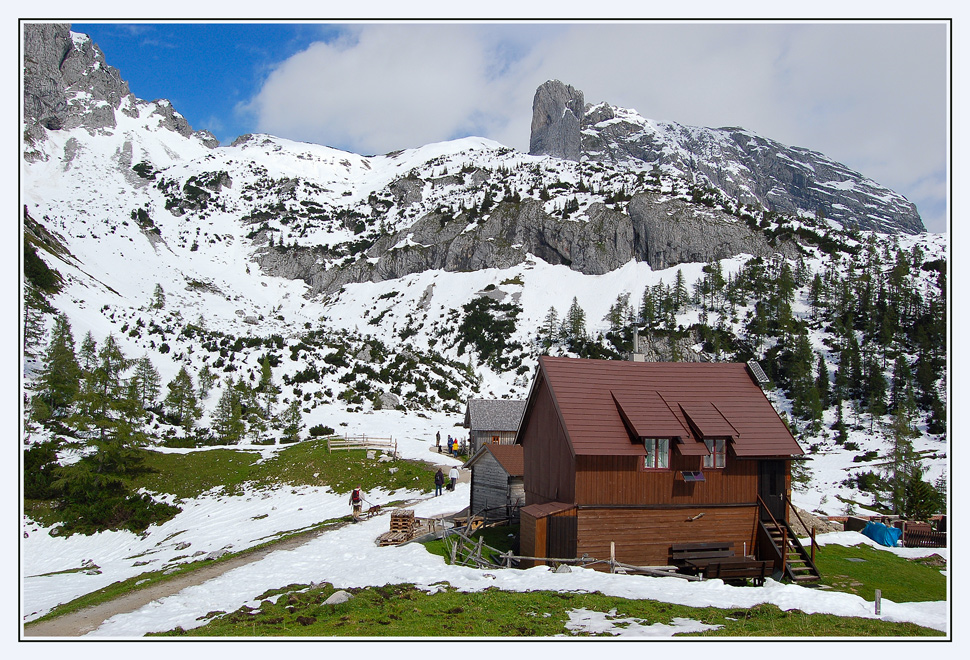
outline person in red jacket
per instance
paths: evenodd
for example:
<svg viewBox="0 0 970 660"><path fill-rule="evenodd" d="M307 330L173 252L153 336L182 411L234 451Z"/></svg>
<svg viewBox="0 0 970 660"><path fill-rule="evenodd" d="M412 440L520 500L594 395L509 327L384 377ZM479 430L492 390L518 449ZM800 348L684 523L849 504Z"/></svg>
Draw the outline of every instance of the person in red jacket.
<svg viewBox="0 0 970 660"><path fill-rule="evenodd" d="M359 522L363 500L362 491L361 487L359 486L352 490L349 503L352 507L352 515L354 522Z"/></svg>

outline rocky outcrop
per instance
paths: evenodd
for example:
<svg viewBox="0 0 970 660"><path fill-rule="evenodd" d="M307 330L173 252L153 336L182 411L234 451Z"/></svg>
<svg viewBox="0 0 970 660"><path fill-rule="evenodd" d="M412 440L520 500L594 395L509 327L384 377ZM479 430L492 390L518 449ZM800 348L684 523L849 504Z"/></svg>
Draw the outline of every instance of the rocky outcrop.
<svg viewBox="0 0 970 660"><path fill-rule="evenodd" d="M455 219L434 212L425 216L406 229L378 240L363 257L346 266L326 268L310 249L264 250L260 259L261 268L269 274L301 279L309 283L315 293L329 293L348 283L385 281L433 269L463 273L488 268L508 268L524 262L529 253L550 263L566 265L585 274L603 275L633 260L648 262L652 268L661 269L687 262L707 262L740 254L767 256L777 253L795 257L798 248L788 241L771 246L762 233L753 231L734 217L679 200L643 194L633 197L625 214L602 204L591 204L582 220L568 220L547 215L538 199L499 203L488 217L472 225L462 216Z"/></svg>
<svg viewBox="0 0 970 660"><path fill-rule="evenodd" d="M627 207L636 235L634 250L639 259L646 261L655 269L664 269L681 263L698 262L704 263L743 254L765 257L778 253L790 258L798 255L795 246L789 242L781 242L776 245L770 244L763 233L753 231L738 219L720 212L710 211L677 199L658 201L653 194L635 195Z"/></svg>
<svg viewBox="0 0 970 660"><path fill-rule="evenodd" d="M620 164L648 164L679 173L697 186L718 189L728 198L784 214L797 214L800 210L823 215L844 225L886 232L918 233L925 230L915 206L905 198L817 152L784 145L738 128L710 129L684 126L670 122L648 121L631 111L602 104L588 110L583 127L583 154L591 160Z"/></svg>
<svg viewBox="0 0 970 660"><path fill-rule="evenodd" d="M533 102L533 115L531 127L530 155L549 155L568 160L579 161L581 156L581 139L580 132L584 111L584 98L582 92L557 80L543 83L537 90Z"/></svg>
<svg viewBox="0 0 970 660"><path fill-rule="evenodd" d="M642 169L656 167L686 179L694 186L718 189L726 198L783 214L812 213L858 229L895 233L917 233L926 231L915 206L904 197L817 152L778 143L740 128L702 128L645 119L634 111L602 103L582 108L583 93L559 81L548 81L538 88L534 99L530 153L578 161L582 159Z"/></svg>
<svg viewBox="0 0 970 660"><path fill-rule="evenodd" d="M28 159L42 157L29 146L45 139L47 131L68 130L81 127L93 132L117 126L116 111L136 117L142 107L152 106L151 112L162 117L162 126L187 137L194 135L209 148L218 146L218 141L207 131L194 133L184 117L175 111L168 101L160 100L150 104L136 98L116 68L108 65L100 48L86 35L71 32L69 24L39 23L25 23L23 27L24 52L24 116Z"/></svg>

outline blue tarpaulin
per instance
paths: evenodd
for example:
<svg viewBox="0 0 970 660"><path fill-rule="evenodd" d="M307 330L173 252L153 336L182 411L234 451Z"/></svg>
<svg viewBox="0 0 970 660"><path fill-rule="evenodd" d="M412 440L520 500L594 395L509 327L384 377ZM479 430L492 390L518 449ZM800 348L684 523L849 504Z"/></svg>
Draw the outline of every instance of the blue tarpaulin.
<svg viewBox="0 0 970 660"><path fill-rule="evenodd" d="M902 530L880 523L868 522L861 533L884 546L895 547L902 536Z"/></svg>

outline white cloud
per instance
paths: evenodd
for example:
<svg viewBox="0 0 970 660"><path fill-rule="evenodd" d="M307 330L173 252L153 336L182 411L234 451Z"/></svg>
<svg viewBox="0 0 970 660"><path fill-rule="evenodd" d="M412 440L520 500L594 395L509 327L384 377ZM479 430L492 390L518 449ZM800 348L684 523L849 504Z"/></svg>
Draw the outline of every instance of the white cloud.
<svg viewBox="0 0 970 660"><path fill-rule="evenodd" d="M740 126L783 143L817 150L921 203L918 196L943 184L946 153L946 27L942 24L851 24L685 23L627 24L368 24L356 27L338 42L316 44L277 66L250 105L262 131L367 153L379 153L470 134L484 135L520 150L528 149L532 98L538 85L553 77L584 91L587 102L604 101L635 109L647 117L700 126ZM923 205L940 209L940 199L930 196ZM942 217L923 219L942 231Z"/></svg>

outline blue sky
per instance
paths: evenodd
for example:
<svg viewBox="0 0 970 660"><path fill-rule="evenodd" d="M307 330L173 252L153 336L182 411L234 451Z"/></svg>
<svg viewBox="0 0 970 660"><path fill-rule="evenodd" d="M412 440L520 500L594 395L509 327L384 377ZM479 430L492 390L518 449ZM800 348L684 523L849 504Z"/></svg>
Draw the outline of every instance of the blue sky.
<svg viewBox="0 0 970 660"><path fill-rule="evenodd" d="M205 23L73 24L71 29L90 35L140 99L168 98L195 129L208 128L224 144L247 132L263 132L367 154L378 153L469 135L483 135L520 150L528 150L532 96L540 83L555 77L584 91L587 103L603 101L637 110L645 117L699 126L740 126L783 143L821 152L910 198L917 206L929 231L946 231L948 69L947 26L940 22L841 23L823 22L769 23L761 22L564 23L474 22L323 24L301 23Z"/></svg>

